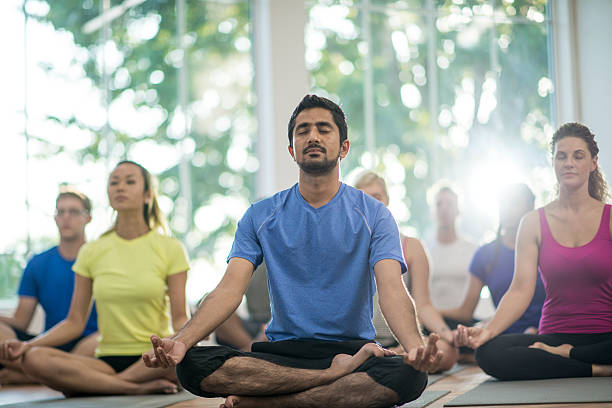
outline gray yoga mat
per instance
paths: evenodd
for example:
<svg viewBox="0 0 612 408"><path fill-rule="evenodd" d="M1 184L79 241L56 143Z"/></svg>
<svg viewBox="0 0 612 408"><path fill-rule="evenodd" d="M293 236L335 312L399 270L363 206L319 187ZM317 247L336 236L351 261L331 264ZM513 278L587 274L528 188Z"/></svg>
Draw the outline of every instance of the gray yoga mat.
<svg viewBox="0 0 612 408"><path fill-rule="evenodd" d="M439 374L430 374L428 377L428 386L431 385L445 377L456 373L464 369L464 368L468 367L468 365L460 364L455 364L451 369Z"/></svg>
<svg viewBox="0 0 612 408"><path fill-rule="evenodd" d="M413 401L400 406L397 408L422 408L427 406L442 397L451 392L449 391L433 391L426 390L419 398Z"/></svg>
<svg viewBox="0 0 612 408"><path fill-rule="evenodd" d="M2 408L81 408L123 407L138 408L160 408L177 403L193 399L198 397L185 391L174 394L166 395L158 394L160 395L116 396L103 396L63 398L43 400L3 405Z"/></svg>
<svg viewBox="0 0 612 408"><path fill-rule="evenodd" d="M443 406L501 405L528 404L571 403L612 402L612 377L590 377L588 378L571 378L523 381L505 381L489 380L469 391L448 402Z"/></svg>

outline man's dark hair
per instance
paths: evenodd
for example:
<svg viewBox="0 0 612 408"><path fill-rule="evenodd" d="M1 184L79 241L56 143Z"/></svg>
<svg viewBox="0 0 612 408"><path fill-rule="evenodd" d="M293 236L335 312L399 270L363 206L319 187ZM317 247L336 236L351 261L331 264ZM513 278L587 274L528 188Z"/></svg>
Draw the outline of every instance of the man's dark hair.
<svg viewBox="0 0 612 408"><path fill-rule="evenodd" d="M326 98L311 94L307 94L300 102L293 112L288 125L288 133L289 145L293 148L293 133L296 123L296 119L300 112L307 109L316 108L322 108L330 111L335 123L339 130L340 138L340 146L347 138L347 124L345 115L339 105Z"/></svg>

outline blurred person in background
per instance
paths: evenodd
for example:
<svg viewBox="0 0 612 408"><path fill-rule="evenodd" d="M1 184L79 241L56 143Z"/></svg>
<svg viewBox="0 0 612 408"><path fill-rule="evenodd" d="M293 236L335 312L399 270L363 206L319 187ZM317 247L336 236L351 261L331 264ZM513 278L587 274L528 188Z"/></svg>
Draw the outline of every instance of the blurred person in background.
<svg viewBox="0 0 612 408"><path fill-rule="evenodd" d="M478 246L461 236L457 230L457 222L459 215L459 198L457 193L450 185L440 182L430 193L430 205L433 205L433 210L435 225L435 233L433 237L425 240L425 245L430 259L431 285L430 290L432 303L436 309L451 309L460 306L467 290L470 275L468 271L471 259ZM447 318L447 323L451 329L455 329L458 323ZM462 323L471 323L470 319Z"/></svg>
<svg viewBox="0 0 612 408"><path fill-rule="evenodd" d="M402 248L407 270L402 276L403 281L415 301L416 309L420 322L428 331L437 333L440 337L436 344L438 349L443 351L444 355L437 371L444 371L450 369L458 360L458 350L453 344L453 334L448 326L438 311L432 304L429 292L429 263L421 242L415 238L401 236ZM354 187L360 190L388 206L389 198L385 180L374 172L366 172L360 176ZM376 330L376 341L383 346L399 352L401 348L392 333L383 317L378 300L378 292L376 292L373 299L374 316L373 323Z"/></svg>
<svg viewBox="0 0 612 408"><path fill-rule="evenodd" d="M91 220L91 203L88 197L71 187L62 187L56 201L54 218L58 229L60 241L58 245L32 257L27 264L22 276L18 291L18 303L12 317L0 316L0 342L10 339L25 341L37 337L26 332L32 321L37 305L40 304L45 316L44 331L48 331L68 315L74 287L74 274L72 268L80 248L85 242L85 227ZM92 309L84 329L78 337L57 346L58 349L80 355L93 356L97 343L97 317L95 309ZM31 383L35 381L24 374L20 362L3 359L0 362L0 384L12 384Z"/></svg>
<svg viewBox="0 0 612 408"><path fill-rule="evenodd" d="M440 311L445 317L464 322L470 321L478 304L483 286L488 286L493 302L496 308L510 286L514 272L514 265L516 238L519 225L523 216L534 209L535 196L525 183L507 185L502 191L499 202L499 225L496 239L480 247L476 252L471 262L469 270L471 275L467 293L462 304L457 308ZM544 285L538 273L534 295L525 313L514 323L503 333L529 333L536 334L545 297Z"/></svg>
<svg viewBox="0 0 612 408"><path fill-rule="evenodd" d="M179 241L167 235L165 219L158 205L155 179L143 166L131 161L121 161L109 175L107 190L110 205L116 213L116 220L112 228L95 241L85 244L80 250L73 269L76 274L73 300L67 317L44 334L27 341L5 340L0 349L0 357L14 360L22 358L24 372L31 378L68 396L86 394L134 394L173 393L178 391L175 369L153 369L145 367L140 355L150 349L150 333L166 336L183 326L188 321L185 287L189 266L185 250ZM52 348L75 338L82 332L92 305L92 298L96 299L100 337L95 357L77 355Z"/></svg>

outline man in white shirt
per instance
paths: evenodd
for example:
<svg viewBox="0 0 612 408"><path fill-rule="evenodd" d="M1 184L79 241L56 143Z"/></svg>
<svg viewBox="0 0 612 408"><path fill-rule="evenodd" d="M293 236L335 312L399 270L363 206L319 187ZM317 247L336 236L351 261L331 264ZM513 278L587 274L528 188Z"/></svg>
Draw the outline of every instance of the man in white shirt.
<svg viewBox="0 0 612 408"><path fill-rule="evenodd" d="M469 278L469 265L472 257L478 246L460 236L457 231L456 225L459 214L458 197L457 193L449 186L442 186L435 195L433 201L436 226L435 236L425 242L430 257L431 279L431 296L433 304L437 309L446 309L458 307L463 301Z"/></svg>

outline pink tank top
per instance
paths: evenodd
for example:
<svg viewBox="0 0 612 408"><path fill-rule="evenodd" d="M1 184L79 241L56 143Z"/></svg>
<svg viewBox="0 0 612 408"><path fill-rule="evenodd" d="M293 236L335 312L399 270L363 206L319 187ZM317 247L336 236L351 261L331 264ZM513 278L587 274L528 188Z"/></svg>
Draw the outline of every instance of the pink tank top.
<svg viewBox="0 0 612 408"><path fill-rule="evenodd" d="M606 204L604 208L600 225L594 239L585 245L573 248L560 245L553 237L543 208L539 210L542 239L539 254L539 269L546 292L546 297L539 326L539 334L564 333L603 333L612 332L612 241L610 233L610 205Z"/></svg>

